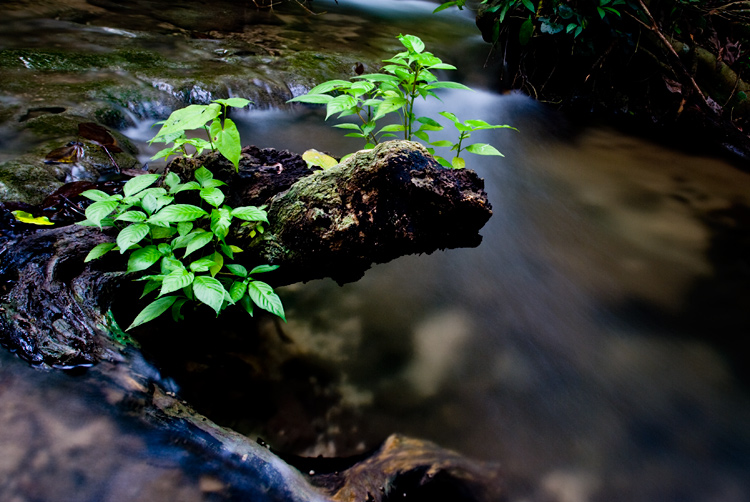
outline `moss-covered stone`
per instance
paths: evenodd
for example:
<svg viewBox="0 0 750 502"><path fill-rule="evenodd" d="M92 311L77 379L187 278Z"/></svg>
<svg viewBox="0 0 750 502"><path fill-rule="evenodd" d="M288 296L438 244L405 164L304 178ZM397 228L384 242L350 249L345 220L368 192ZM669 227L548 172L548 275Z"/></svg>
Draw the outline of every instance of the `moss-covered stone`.
<svg viewBox="0 0 750 502"><path fill-rule="evenodd" d="M64 180L64 174L58 166L45 165L42 158L31 155L27 155L0 164L0 202L15 201L21 201L33 204L38 204L47 196L63 184L61 176Z"/></svg>

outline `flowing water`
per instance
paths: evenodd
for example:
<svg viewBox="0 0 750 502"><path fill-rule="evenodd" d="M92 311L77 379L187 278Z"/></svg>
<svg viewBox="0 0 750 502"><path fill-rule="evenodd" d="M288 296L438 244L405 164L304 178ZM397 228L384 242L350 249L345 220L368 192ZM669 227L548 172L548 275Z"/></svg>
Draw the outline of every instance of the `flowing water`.
<svg viewBox="0 0 750 502"><path fill-rule="evenodd" d="M435 4L417 1L314 1L327 15L312 17L286 12L270 17L325 45L333 37L345 49L373 53L401 31L420 35L441 58L464 67L454 77L478 90L442 94L443 103L422 105L421 114L452 109L462 118L479 118L519 129L492 131L476 138L496 145L506 156L466 158L484 179L494 210L479 247L406 257L372 268L361 281L341 287L327 280L283 288L289 321L283 332L314 364L295 368L297 381L327 378L335 383L337 409L316 415L317 436L287 439L304 454L350 454L371 446L393 431L426 438L473 457L501 463L511 501L744 501L750 499L750 406L741 340L750 330L748 251L750 176L723 159L676 150L602 126L576 126L525 96L490 92L493 69L482 69L487 52L468 17L427 16ZM0 463L0 492L18 493L18 484L33 483L21 467L43 473L32 500L65 500L54 493L77 490L90 495L77 500L138 500L126 494L133 484L178 500L199 500L209 482L192 478L182 453L129 424L125 413L96 392L96 371L80 376L39 372L3 353L0 357L0 444L5 452ZM311 148L344 154L361 146L323 123L321 109L258 107L234 116L247 143L299 151ZM260 399L234 374L235 381L210 382L229 389L207 398L215 390L162 361L163 375L211 418L249 434L259 428L249 417L258 411L231 399ZM273 417L261 429L279 443L293 434L293 419ZM166 19L146 2L133 2L145 29L156 32ZM147 157L147 120L124 129ZM111 460L87 480L86 470L100 451ZM120 19L104 16L112 29L127 29L128 10ZM297 402L278 409L313 417ZM277 387L273 390L289 399L296 394ZM84 28L66 26L68 36Z"/></svg>

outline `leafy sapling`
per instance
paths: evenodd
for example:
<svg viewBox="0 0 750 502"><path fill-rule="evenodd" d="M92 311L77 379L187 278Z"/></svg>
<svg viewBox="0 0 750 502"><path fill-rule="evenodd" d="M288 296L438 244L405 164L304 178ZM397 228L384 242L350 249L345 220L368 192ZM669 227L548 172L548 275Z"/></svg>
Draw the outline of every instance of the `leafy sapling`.
<svg viewBox="0 0 750 502"><path fill-rule="evenodd" d="M351 123L338 124L333 127L354 131L345 136L362 138L366 143L366 148L371 148L386 137L398 137L393 133L401 132L404 139L410 140L419 133L427 134L431 130L424 117L415 117L414 106L417 98L438 98L434 91L441 88L470 89L463 84L449 81L441 81L433 74L433 70L456 70L454 66L445 63L431 53L425 51L425 46L421 39L412 35L399 35L398 39L406 50L383 62L389 63L383 67L380 72L354 77L357 81L331 80L316 86L304 95L293 98L289 102L300 102L326 105L327 113L326 120L337 113L339 118L354 116L360 120ZM398 114L400 123L387 125L378 129L376 121L390 114Z"/></svg>
<svg viewBox="0 0 750 502"><path fill-rule="evenodd" d="M130 180L123 186L123 193L110 195L98 190L89 190L81 194L94 202L85 211L87 219L80 225L117 228L119 232L115 243L102 243L93 248L85 259L86 262L99 258L113 250L122 254L129 253L127 273L151 273L136 280L146 281L142 297L158 290L156 298L139 313L127 330L151 320L171 309L174 320L182 319L181 308L187 301L206 304L218 314L231 305L238 304L252 316L254 305L284 319L284 309L278 296L267 283L254 279L254 275L274 270L277 266L261 265L249 271L242 265L229 263L241 249L225 242L234 219L256 224L268 222L265 210L254 206L232 208L224 203L224 195L220 188L224 183L215 179L210 171L202 167L194 172L194 180L183 183L175 173L166 174L163 187L152 186L161 176L156 174L141 175ZM208 210L195 205L174 203L175 195L184 191L197 191Z"/></svg>
<svg viewBox="0 0 750 502"><path fill-rule="evenodd" d="M439 70L456 70L455 66L445 63L430 52L425 51L425 46L421 39L412 35L399 35L398 39L406 50L384 61L386 65L379 72L354 77L354 81L337 80L327 81L312 88L307 94L293 98L289 101L326 105L326 120L337 113L339 118L354 117L360 120L333 125L334 127L351 131L344 136L362 138L365 142L365 148L371 148L387 137L396 137L399 132L406 141L416 139L428 145L428 150L434 155L434 147L449 147L456 152L454 162L449 162L441 157L435 157L444 167L463 168L465 164L460 156L462 150L485 155L502 155L495 148L485 144L463 146L463 142L475 130L495 128L512 128L508 126L495 126L479 120L469 120L462 122L447 112L440 113L452 121L459 131L458 143L446 141L431 142L430 133L444 129L442 125L431 117L417 116L414 109L417 99L439 98L434 91L447 88L451 89L472 90L465 85L450 81L440 81L433 72ZM377 120L393 114L398 116L398 122L378 128ZM448 2L453 6L463 7L463 2Z"/></svg>
<svg viewBox="0 0 750 502"><path fill-rule="evenodd" d="M163 122L160 130L149 142L173 144L153 155L152 159L167 158L174 155L193 156L185 147L190 146L194 149L194 155L199 155L205 150L218 151L234 165L237 171L241 152L240 136L235 123L227 117L228 107L243 108L252 102L248 99L236 98L218 99L207 105L191 105L175 111ZM208 140L197 137L188 138L185 132L204 128L207 135Z"/></svg>
<svg viewBox="0 0 750 502"><path fill-rule="evenodd" d="M446 140L437 141L429 144L433 146L447 147L456 152L450 163L444 157L434 156L442 165L456 169L463 169L465 166L465 160L460 157L462 150L479 155L488 155L503 156L503 154L490 144L484 143L475 143L464 146L464 141L470 137L472 132L482 130L506 128L516 130L514 127L507 125L493 125L481 120L469 119L462 123L453 113L443 111L439 113L450 120L459 132L458 142L454 143Z"/></svg>

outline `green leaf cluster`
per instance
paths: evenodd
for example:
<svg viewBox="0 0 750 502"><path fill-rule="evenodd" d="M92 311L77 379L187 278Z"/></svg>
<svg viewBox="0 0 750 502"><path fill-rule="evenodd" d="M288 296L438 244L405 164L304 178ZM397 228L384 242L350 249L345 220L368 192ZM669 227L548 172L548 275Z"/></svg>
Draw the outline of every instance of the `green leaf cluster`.
<svg viewBox="0 0 750 502"><path fill-rule="evenodd" d="M457 143L442 141L430 143L430 132L442 130L443 126L431 117L417 117L413 111L416 99L439 98L435 91L444 88L470 90L467 86L456 82L439 80L434 72L438 70L456 70L455 66L445 63L433 54L425 50L425 45L419 37L407 34L397 36L405 50L384 61L384 65L379 72L357 76L352 80L331 80L313 87L307 94L293 98L288 102L297 102L326 105L326 120L336 114L338 118L353 117L354 121L334 125L334 127L350 131L344 136L360 138L365 141L365 148L372 148L385 138L396 137L399 132L405 140L417 139L429 145L428 149L434 154L434 146L446 146L456 151L456 158L460 158L461 149L474 153L480 152L485 155L502 155L496 149L477 146L473 148L462 147L462 142L470 136L470 132L479 129L504 128L509 126L492 126L481 121L454 122L460 133ZM377 121L389 115L398 115L398 122L379 127ZM437 160L446 167L463 168L463 162L450 162L436 155ZM447 2L458 6L463 7L463 2Z"/></svg>
<svg viewBox="0 0 750 502"><path fill-rule="evenodd" d="M252 316L254 305L285 319L283 305L269 284L254 279L254 275L275 270L277 266L261 265L248 271L244 266L228 262L242 249L225 242L234 219L255 224L256 229L262 232L262 223L268 223L266 210L253 206L232 208L224 203L223 182L214 178L208 169L202 167L195 171L193 180L183 183L175 173L169 173L164 178L162 186L154 186L161 176L157 174L146 174L131 179L124 185L122 194L110 194L97 190L82 192L83 196L93 201L85 211L86 219L80 225L118 228L116 242L102 243L93 248L85 258L86 262L99 258L111 251L128 254L127 273L147 274L136 280L146 281L142 297L158 291L156 298L139 313L127 330L152 320L170 309L175 320L182 319L181 309L185 303L194 302L207 305L218 314L230 305L239 305ZM203 206L175 203L175 196L184 191L197 191Z"/></svg>
<svg viewBox="0 0 750 502"><path fill-rule="evenodd" d="M164 143L172 145L155 154L152 159L167 158L174 155L181 155L186 156L199 155L205 150L218 151L234 165L237 171L241 152L240 136L235 123L227 117L228 107L242 108L251 103L248 99L236 98L218 99L207 105L200 105L194 104L175 111L164 121L160 123L162 127L148 143ZM206 132L208 140L197 137L187 137L187 132L202 129ZM188 145L194 150L193 155L187 150Z"/></svg>

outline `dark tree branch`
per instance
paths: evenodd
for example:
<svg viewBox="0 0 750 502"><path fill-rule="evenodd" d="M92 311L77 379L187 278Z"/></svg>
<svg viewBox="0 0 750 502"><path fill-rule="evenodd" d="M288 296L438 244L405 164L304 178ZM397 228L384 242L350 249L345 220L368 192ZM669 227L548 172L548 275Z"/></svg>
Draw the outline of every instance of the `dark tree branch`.
<svg viewBox="0 0 750 502"><path fill-rule="evenodd" d="M419 144L401 140L381 144L373 150L358 152L344 163L325 171L312 172L298 155L247 147L238 173L217 154L199 159L180 159L168 167L186 177L202 164L229 183L228 200L232 206L267 204L271 225L261 237L252 237L246 228L237 226L232 240L246 251L236 257L250 266L267 263L281 265L278 271L266 278L276 286L330 276L341 283L358 280L373 263L383 263L406 254L430 253L438 249L477 246L482 239L478 232L492 214L481 179L472 171L443 169ZM124 278L125 258L111 252L105 259L85 264L83 260L90 249L101 242L114 240L114 234L103 234L96 229L72 225L18 237L0 236L0 275L4 282L0 298L0 336L5 344L33 363L61 366L92 364L105 357L115 357L107 313Z"/></svg>

